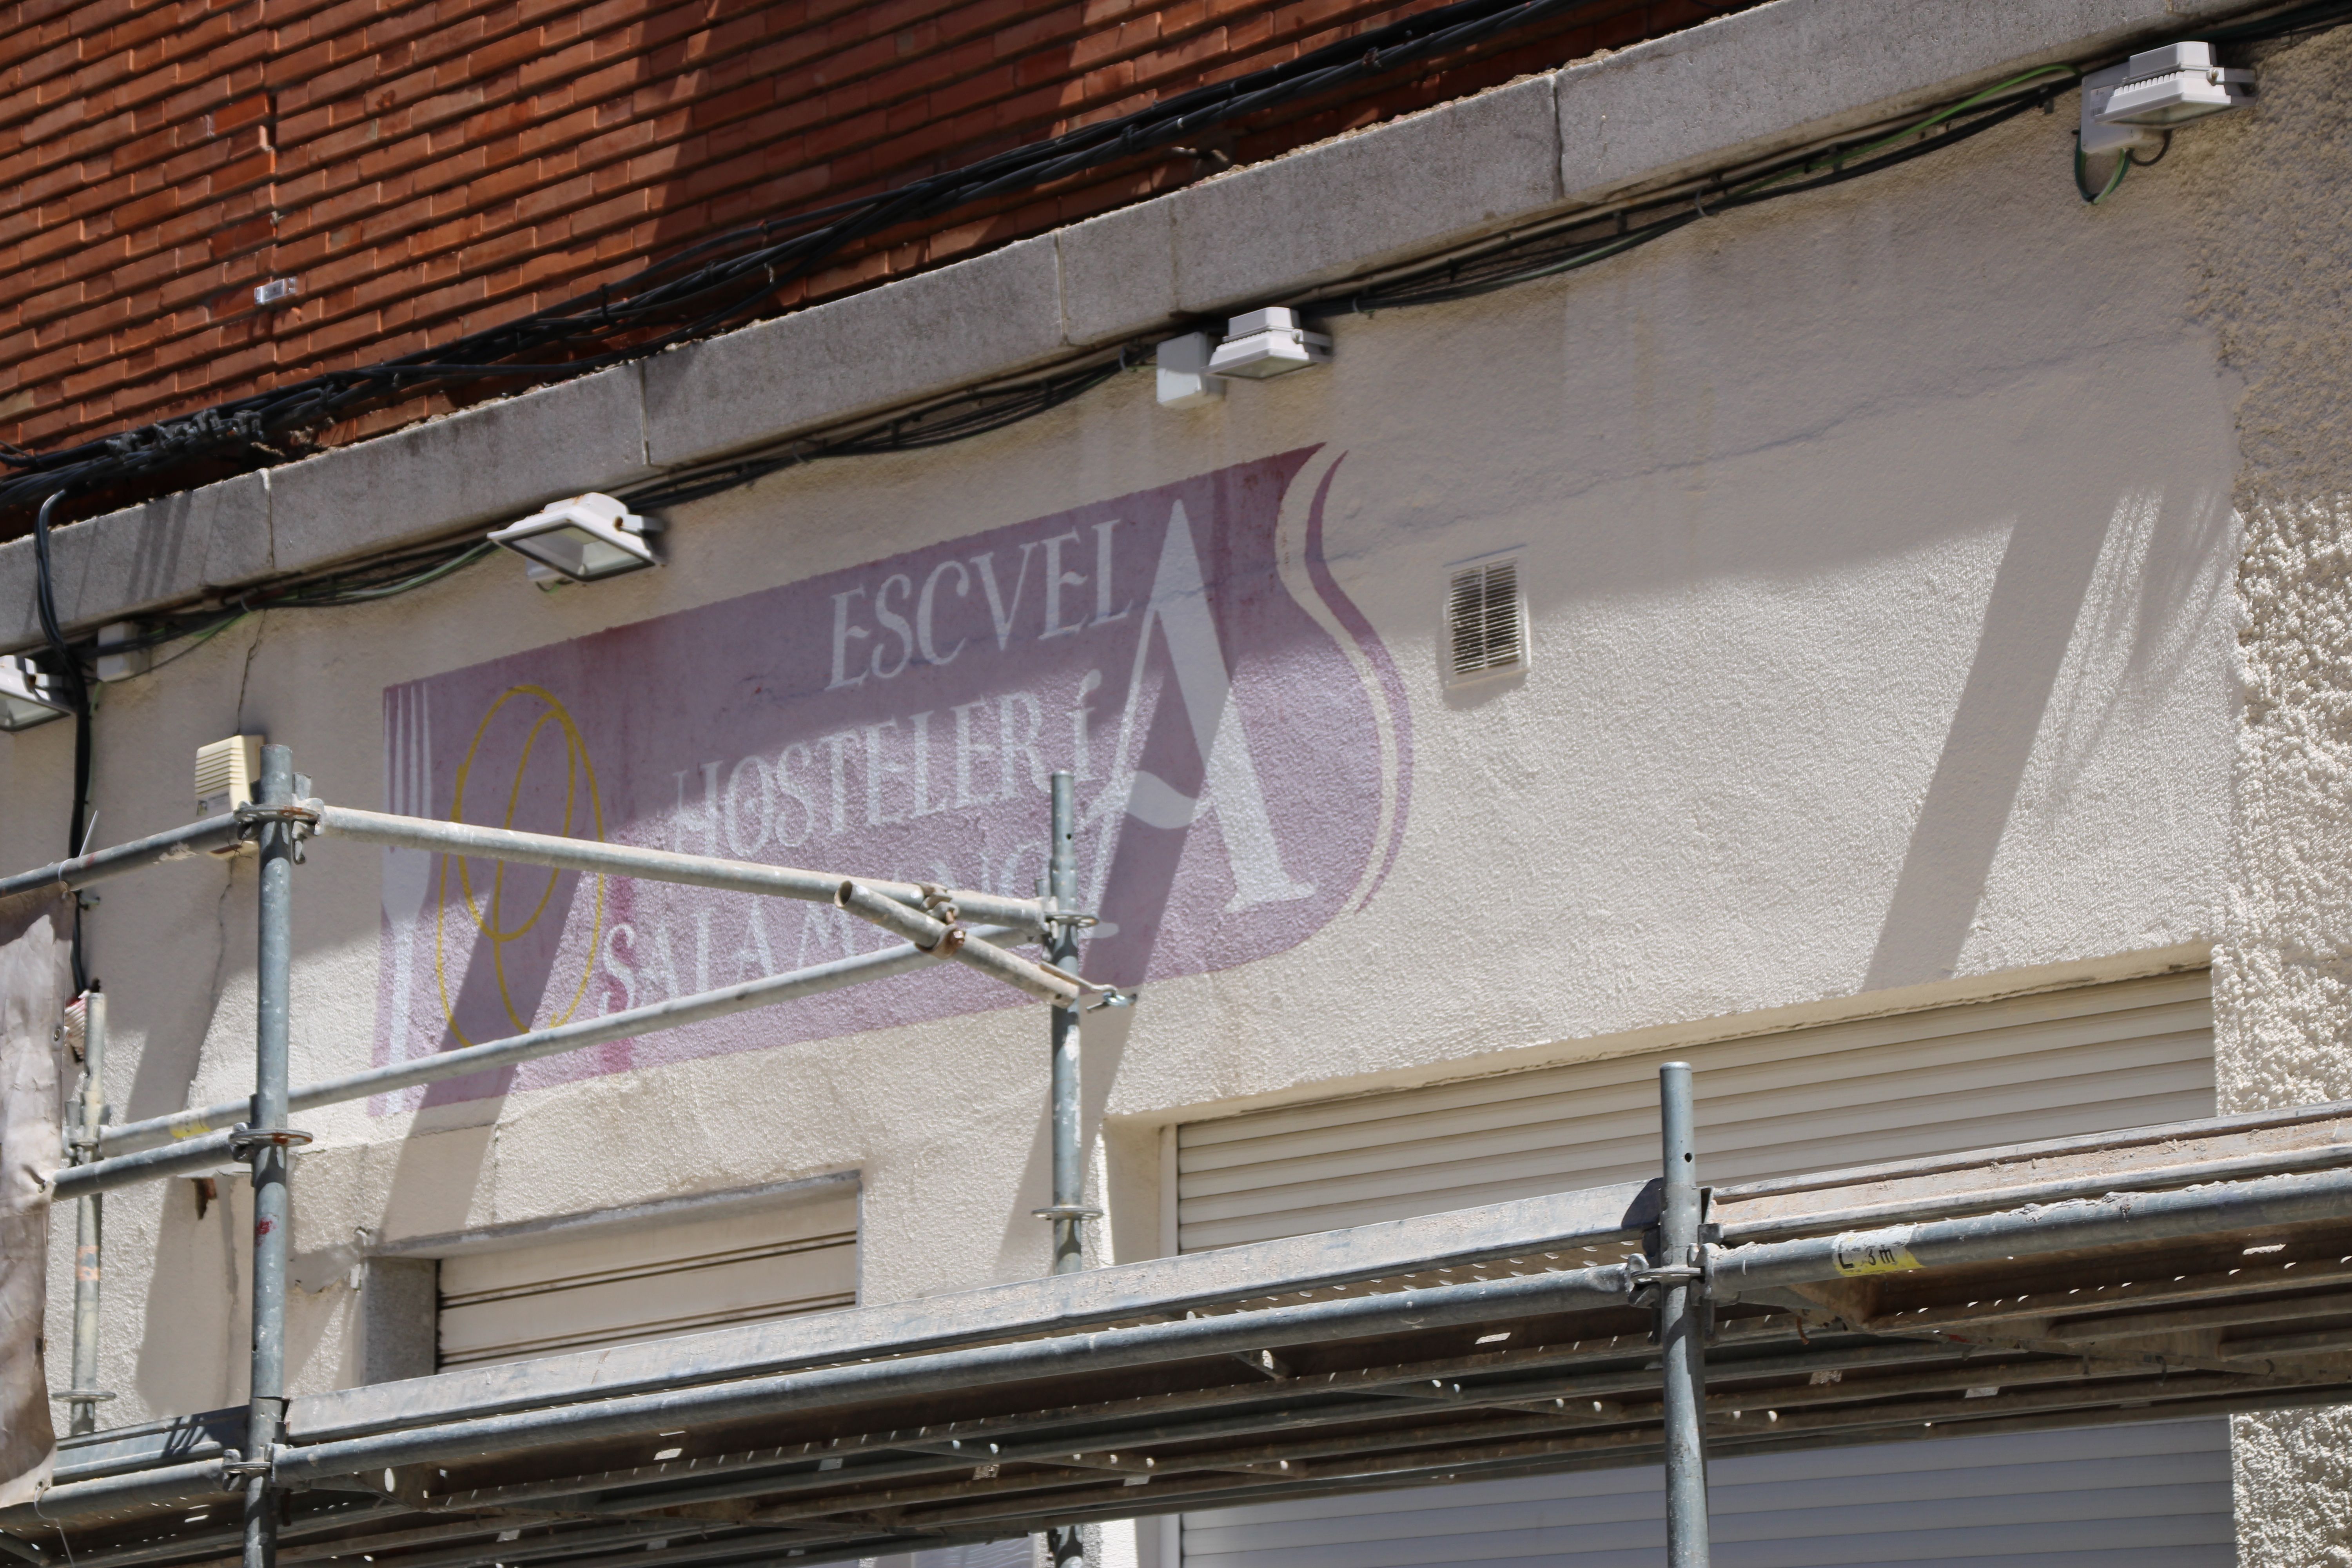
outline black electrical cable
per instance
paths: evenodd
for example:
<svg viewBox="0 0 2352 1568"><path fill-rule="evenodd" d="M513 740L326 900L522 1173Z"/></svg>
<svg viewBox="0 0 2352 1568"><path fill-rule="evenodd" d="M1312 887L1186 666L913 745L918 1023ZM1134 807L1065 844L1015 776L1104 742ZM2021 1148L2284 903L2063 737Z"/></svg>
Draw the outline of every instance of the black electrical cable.
<svg viewBox="0 0 2352 1568"><path fill-rule="evenodd" d="M317 375L294 384L47 455L0 458L18 473L0 484L0 515L31 505L62 485L81 490L168 478L197 466L241 468L304 449L313 429L362 408L488 378L576 375L703 336L752 315L780 289L807 276L854 242L895 226L1168 147L1214 125L1421 65L1435 56L1472 48L1596 5L1602 0L1457 0L1261 70L1193 89L1137 112L1006 152L892 190L731 231L554 307L383 364ZM546 350L583 350L547 360Z"/></svg>
<svg viewBox="0 0 2352 1568"><path fill-rule="evenodd" d="M711 496L822 458L877 455L917 450L950 444L1014 425L1069 402L1118 375L1128 363L1124 355L1021 384L968 394L864 430L838 437L794 442L781 449L676 472L617 493L632 508L657 510Z"/></svg>
<svg viewBox="0 0 2352 1568"><path fill-rule="evenodd" d="M2203 41L2224 45L2269 41L2329 28L2352 19L2352 0L2317 0L2312 4L2305 4L2241 23L2202 29L2200 35Z"/></svg>
<svg viewBox="0 0 2352 1568"><path fill-rule="evenodd" d="M1893 167L1969 139L2029 110L2042 107L2074 85L2072 77L1946 120L1903 146L1848 163L1844 152L1870 142L1863 140L1770 164L1738 184L1638 205L1565 230L1503 247L1415 278L1311 301L1302 308L1308 314L1325 317L1458 300L1580 268L1651 243L1711 216L1818 190ZM1662 214L1637 226L1631 220L1641 214Z"/></svg>
<svg viewBox="0 0 2352 1568"><path fill-rule="evenodd" d="M0 483L0 515L33 504L61 485L84 490L167 477L197 465L235 469L305 448L315 427L369 405L487 378L573 375L663 350L751 315L770 298L856 241L895 226L1160 149L1219 123L1401 69L1559 18L1597 0L1460 0L1255 73L1190 91L1129 116L1077 130L895 189L731 230L555 307L387 363L319 375L295 384L47 455L0 455L18 474ZM2217 43L2255 42L2333 26L2352 16L2352 0L2319 0L2206 34ZM550 363L527 357L550 348L586 351Z"/></svg>
<svg viewBox="0 0 2352 1568"><path fill-rule="evenodd" d="M82 665L64 636L56 607L54 570L50 544L50 516L66 492L62 489L45 499L37 514L34 533L37 572L36 598L37 618L58 668L58 677L71 709L75 728L72 801L66 858L79 855L84 847L91 779L93 740L89 695ZM75 898L71 937L71 965L76 993L89 990L89 979L84 957L79 899Z"/></svg>

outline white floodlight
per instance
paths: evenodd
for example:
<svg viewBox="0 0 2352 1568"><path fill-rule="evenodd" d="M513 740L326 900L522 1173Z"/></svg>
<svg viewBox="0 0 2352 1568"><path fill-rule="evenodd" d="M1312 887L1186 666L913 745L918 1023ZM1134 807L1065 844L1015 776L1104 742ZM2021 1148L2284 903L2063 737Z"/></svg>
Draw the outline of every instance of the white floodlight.
<svg viewBox="0 0 2352 1568"><path fill-rule="evenodd" d="M1215 349L1207 368L1215 376L1265 379L1329 362L1331 341L1328 335L1306 330L1295 310L1274 306L1231 319L1224 342Z"/></svg>
<svg viewBox="0 0 2352 1568"><path fill-rule="evenodd" d="M18 655L0 658L0 731L14 732L70 715L72 709L49 680L29 660Z"/></svg>
<svg viewBox="0 0 2352 1568"><path fill-rule="evenodd" d="M1220 342L1215 335L1207 331L1197 331L1165 340L1156 347L1157 401L1163 406L1179 407L1195 406L1222 400L1224 390L1221 377L1209 374L1209 363Z"/></svg>
<svg viewBox="0 0 2352 1568"><path fill-rule="evenodd" d="M2103 125L2165 129L2242 105L2253 96L2253 72L2221 68L2214 60L2210 44L2190 40L2131 56L2096 119Z"/></svg>
<svg viewBox="0 0 2352 1568"><path fill-rule="evenodd" d="M552 502L538 513L489 533L488 539L530 560L530 576L547 586L558 580L591 582L659 564L646 535L659 531L659 524L630 513L624 503L609 496L593 492Z"/></svg>

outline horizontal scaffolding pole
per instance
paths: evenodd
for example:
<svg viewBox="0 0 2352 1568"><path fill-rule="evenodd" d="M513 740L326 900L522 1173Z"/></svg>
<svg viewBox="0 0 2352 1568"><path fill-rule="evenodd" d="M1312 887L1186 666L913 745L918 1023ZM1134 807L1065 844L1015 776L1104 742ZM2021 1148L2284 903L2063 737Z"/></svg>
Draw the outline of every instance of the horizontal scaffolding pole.
<svg viewBox="0 0 2352 1568"><path fill-rule="evenodd" d="M279 1450L281 1478L297 1483L380 1468L477 1459L546 1447L709 1422L802 1413L844 1405L1152 1363L1622 1304L1633 1297L1633 1269L1616 1264L949 1352L535 1410ZM1914 1226L1711 1251L1706 1263L1712 1290L1721 1293L2169 1238L2262 1226L2344 1218L2352 1213L2352 1173L2330 1171L2156 1194L2131 1194Z"/></svg>
<svg viewBox="0 0 2352 1568"><path fill-rule="evenodd" d="M1859 1228L1904 1221L1916 1223L1997 1207L2003 1209L2098 1197L2123 1191L2189 1186L2289 1172L2352 1166L2352 1144L2334 1143L2293 1149L2260 1151L2217 1159L2084 1174L1969 1192L1892 1199L1835 1210L1787 1214L1752 1220L1726 1219L1720 1223L1720 1237L1726 1246L1774 1240L1830 1227Z"/></svg>
<svg viewBox="0 0 2352 1568"><path fill-rule="evenodd" d="M1631 1271L1625 1265L1608 1265L1168 1322L872 1362L472 1419L314 1445L281 1447L276 1461L279 1479L295 1484L411 1464L441 1463L706 1423L812 1411L845 1405L960 1391L984 1385L1108 1371L1178 1360L1483 1322L1503 1318L1624 1305L1633 1292Z"/></svg>
<svg viewBox="0 0 2352 1568"><path fill-rule="evenodd" d="M1709 1287L1719 1298L1748 1290L2012 1258L2021 1254L2042 1254L2176 1239L2196 1235L2352 1218L2352 1171L2328 1170L2147 1194L2120 1194L1985 1215L1713 1250L1707 1259Z"/></svg>
<svg viewBox="0 0 2352 1568"><path fill-rule="evenodd" d="M941 961L940 954L899 945L743 984L385 1066L291 1089L289 1109L296 1112L491 1070L662 1029L674 1028L908 973ZM102 1129L101 1146L110 1151L129 1151L92 1163L63 1168L53 1175L55 1196L68 1199L187 1171L229 1157L234 1124L249 1115L249 1101L236 1100ZM981 926L966 932L981 946L1018 934L1000 928Z"/></svg>
<svg viewBox="0 0 2352 1568"><path fill-rule="evenodd" d="M316 815L318 834L396 848L488 858L595 874L607 874L819 903L835 903L846 877L837 874L681 854L603 842L384 814L310 800L304 805ZM1029 941L1045 930L1046 913L1041 901L920 884L858 879L861 886L899 904L919 910L951 902L962 919L1011 928Z"/></svg>
<svg viewBox="0 0 2352 1568"><path fill-rule="evenodd" d="M137 840L58 862L0 879L0 898L62 884L75 888L158 862L190 856L199 851L223 847L238 840L246 826L233 816L204 819Z"/></svg>

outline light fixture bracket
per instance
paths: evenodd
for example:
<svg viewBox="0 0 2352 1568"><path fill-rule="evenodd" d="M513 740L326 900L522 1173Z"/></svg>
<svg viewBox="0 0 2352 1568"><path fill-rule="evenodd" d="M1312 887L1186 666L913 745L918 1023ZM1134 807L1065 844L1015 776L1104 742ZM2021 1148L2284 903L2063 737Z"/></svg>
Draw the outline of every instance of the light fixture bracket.
<svg viewBox="0 0 2352 1568"><path fill-rule="evenodd" d="M1212 354L1206 370L1213 376L1250 379L1267 379L1329 362L1332 353L1329 335L1307 330L1296 309L1272 306L1231 319L1225 338Z"/></svg>
<svg viewBox="0 0 2352 1568"><path fill-rule="evenodd" d="M592 492L549 503L541 511L488 533L488 540L525 557L530 563L530 576L543 585L570 582L592 582L661 564L647 539L661 531L660 522L632 514L624 502L603 493Z"/></svg>

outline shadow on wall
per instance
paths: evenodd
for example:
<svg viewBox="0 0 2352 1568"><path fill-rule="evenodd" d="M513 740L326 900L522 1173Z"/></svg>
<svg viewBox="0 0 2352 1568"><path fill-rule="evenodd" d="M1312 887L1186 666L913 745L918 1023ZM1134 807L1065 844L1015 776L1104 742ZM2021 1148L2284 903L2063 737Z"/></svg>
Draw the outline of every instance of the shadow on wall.
<svg viewBox="0 0 2352 1568"><path fill-rule="evenodd" d="M2158 492L2122 495L2104 521L2087 506L2050 505L2020 513L1995 577L1969 674L1917 817L1863 985L1872 989L1948 977L1956 972L2000 845L2012 816L2041 802L2025 798L2039 737L2048 731L2053 743L2036 792L2042 801L2061 802L2122 704L2143 693L2160 691L2184 670L2193 642L2185 629L2200 626L2227 580L2210 568L2227 517L2218 497L2200 495L2170 503Z"/></svg>
<svg viewBox="0 0 2352 1568"><path fill-rule="evenodd" d="M1034 1276L1043 1258L1050 1258L1052 1225L1029 1212L1052 1203L1052 1139L1048 1014L1035 1008L1034 1129L1018 1187L1022 1200L1007 1218L992 1279L1015 1280ZM1108 1210L1106 1173L1096 1164L1107 1109L1117 1086L1140 1000L1134 1007L1099 1010L1086 1015L1079 1031L1081 1156L1086 1163L1083 1202ZM1115 1249L1109 1244L1109 1217L1089 1221L1081 1228L1087 1268L1158 1255L1157 1243ZM939 1568L926 1557L919 1568Z"/></svg>
<svg viewBox="0 0 2352 1568"><path fill-rule="evenodd" d="M160 1211L142 1322L171 1325L171 1332L141 1334L133 1382L140 1398L151 1413L191 1412L224 1407L244 1400L249 1366L251 1190L232 1174L212 1176L209 1195L199 1181L174 1179L160 1184Z"/></svg>

